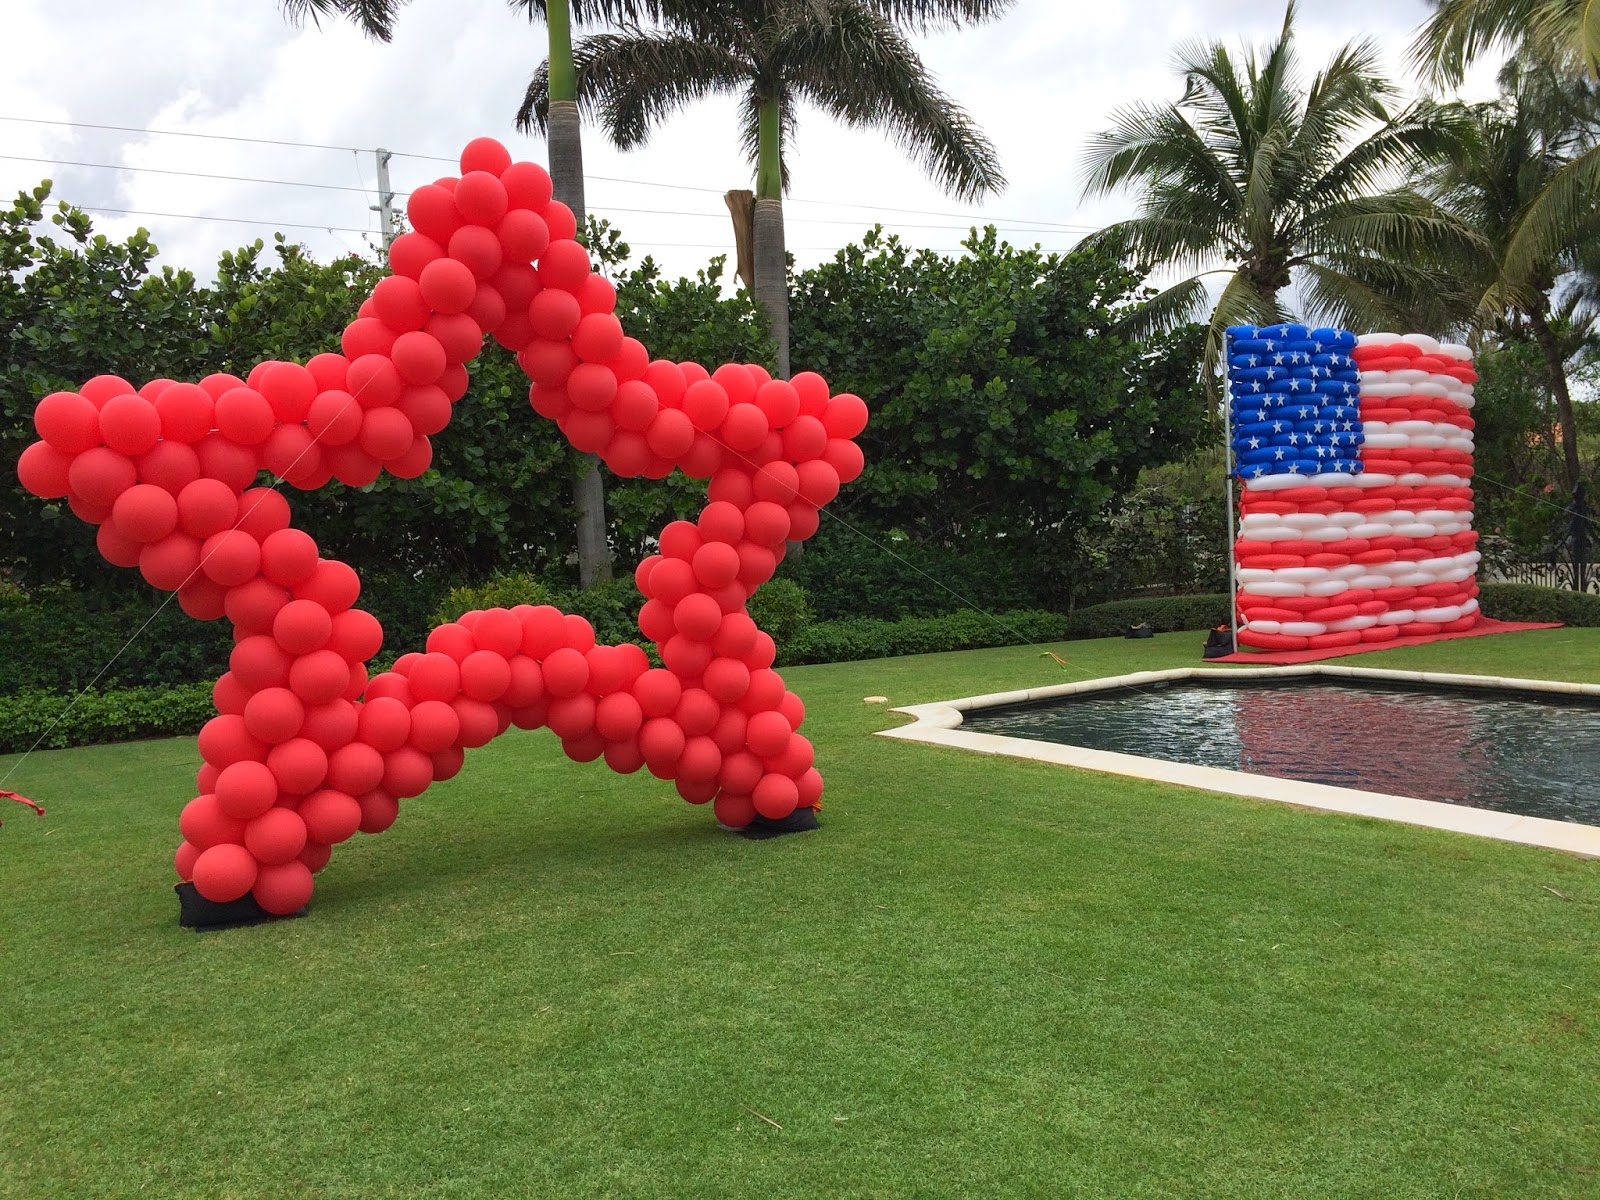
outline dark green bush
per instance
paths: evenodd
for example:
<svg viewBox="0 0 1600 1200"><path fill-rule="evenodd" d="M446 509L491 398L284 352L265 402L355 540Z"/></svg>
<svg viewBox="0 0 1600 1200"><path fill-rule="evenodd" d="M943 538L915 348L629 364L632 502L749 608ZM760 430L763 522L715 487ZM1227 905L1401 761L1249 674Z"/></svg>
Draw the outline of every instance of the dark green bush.
<svg viewBox="0 0 1600 1200"><path fill-rule="evenodd" d="M801 586L788 579L773 579L760 587L751 598L747 609L760 628L769 634L780 648L793 640L812 620L807 595Z"/></svg>
<svg viewBox="0 0 1600 1200"><path fill-rule="evenodd" d="M1480 586L1480 604L1485 616L1501 621L1540 623L1556 622L1573 627L1600 627L1600 596L1534 585L1507 583L1485 583Z"/></svg>
<svg viewBox="0 0 1600 1200"><path fill-rule="evenodd" d="M814 623L802 629L792 641L778 644L778 664L783 665L853 661L874 658L1061 641L1065 632L1066 618L1056 614L1031 610L1022 610L991 616L968 610L936 617L915 617L893 622L868 618Z"/></svg>
<svg viewBox="0 0 1600 1200"><path fill-rule="evenodd" d="M1209 629L1229 623L1230 599L1225 593L1115 601L1084 608L1073 613L1068 620L1068 638L1087 639L1122 636L1132 626L1149 624L1156 633Z"/></svg>
<svg viewBox="0 0 1600 1200"><path fill-rule="evenodd" d="M431 615L432 625L454 622L465 612L493 608L512 608L524 604L537 606L555 603L554 593L539 579L527 574L500 574L478 584L465 584L450 588Z"/></svg>
<svg viewBox="0 0 1600 1200"><path fill-rule="evenodd" d="M166 736L193 735L215 714L209 682L179 686L123 689L85 692L74 701L73 696L34 689L0 696L0 753L26 751L39 742L39 749L55 749Z"/></svg>

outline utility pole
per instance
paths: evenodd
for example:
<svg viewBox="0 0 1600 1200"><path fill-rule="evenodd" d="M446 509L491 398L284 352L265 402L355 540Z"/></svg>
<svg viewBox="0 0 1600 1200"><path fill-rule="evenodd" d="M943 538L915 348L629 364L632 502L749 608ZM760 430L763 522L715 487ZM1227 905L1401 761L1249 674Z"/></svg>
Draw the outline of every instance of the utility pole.
<svg viewBox="0 0 1600 1200"><path fill-rule="evenodd" d="M370 207L380 214L380 224L383 248L386 252L395 239L393 204L394 198L388 170L392 153L380 147L375 152L379 204Z"/></svg>

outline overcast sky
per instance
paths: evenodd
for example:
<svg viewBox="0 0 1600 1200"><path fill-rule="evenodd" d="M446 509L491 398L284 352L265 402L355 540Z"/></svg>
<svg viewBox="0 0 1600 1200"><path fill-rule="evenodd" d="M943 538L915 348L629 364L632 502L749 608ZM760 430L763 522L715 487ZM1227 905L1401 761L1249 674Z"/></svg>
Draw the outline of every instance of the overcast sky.
<svg viewBox="0 0 1600 1200"><path fill-rule="evenodd" d="M485 133L505 141L517 156L545 162L544 143L515 133L511 121L531 71L543 56L545 34L498 0L415 0L403 11L394 43L374 44L343 23L297 29L285 25L274 0L2 0L6 41L15 49L0 80L0 118L0 143L0 184L9 196L50 176L56 196L86 207L176 216L94 214L98 229L120 238L141 224L152 231L165 261L210 276L219 252L282 229L324 257L376 237L374 147L393 149L392 183L401 192L445 173L464 142ZM988 27L916 39L942 86L969 110L994 141L1011 184L1004 192L978 205L962 205L939 192L877 132L845 130L817 111L802 112L786 212L789 244L802 267L828 257L877 221L919 246L954 250L973 220L997 222L1014 242L1064 250L1083 232L1130 213L1129 198L1081 200L1082 147L1120 104L1177 98L1182 84L1170 71L1173 47L1193 37L1264 43L1283 19L1277 5L1226 0L1022 0L1009 16ZM621 227L638 257L649 251L672 275L691 272L731 244L723 191L752 185L753 170L739 154L733 102L718 99L691 107L660 130L646 149L624 154L586 130L589 210ZM1348 39L1371 36L1383 47L1395 77L1403 78L1403 51L1429 7L1424 0L1340 0L1332 5L1302 5L1298 23L1302 63L1317 67ZM320 188L103 169L102 164L324 185ZM40 124L46 120L218 135L207 139ZM250 138L361 149L256 144L219 138Z"/></svg>

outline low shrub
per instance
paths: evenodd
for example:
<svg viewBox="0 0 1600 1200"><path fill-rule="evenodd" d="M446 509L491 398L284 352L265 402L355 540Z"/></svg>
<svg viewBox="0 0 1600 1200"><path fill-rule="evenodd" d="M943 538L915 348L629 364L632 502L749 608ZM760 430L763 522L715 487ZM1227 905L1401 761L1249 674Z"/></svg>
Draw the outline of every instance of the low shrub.
<svg viewBox="0 0 1600 1200"><path fill-rule="evenodd" d="M1496 620L1512 622L1546 623L1555 622L1574 627L1600 627L1600 596L1567 590L1515 583L1485 583L1480 585L1480 604L1485 615Z"/></svg>
<svg viewBox="0 0 1600 1200"><path fill-rule="evenodd" d="M457 585L448 591L431 614L431 626L453 622L465 612L493 608L512 608L524 604L537 606L556 603L555 595L543 582L531 575L519 574L501 574L478 584Z"/></svg>
<svg viewBox="0 0 1600 1200"><path fill-rule="evenodd" d="M1033 643L1048 643L1063 640L1067 619L1057 614L1033 610L1022 610L991 616L971 610L938 616L889 621L868 618L814 623L801 629L791 641L778 643L778 665L837 662Z"/></svg>
<svg viewBox="0 0 1600 1200"><path fill-rule="evenodd" d="M1089 639L1122 636L1130 627L1147 624L1157 633L1211 629L1230 621L1230 600L1228 594L1203 594L1107 602L1078 610L1067 619L1067 636L1072 639Z"/></svg>
<svg viewBox="0 0 1600 1200"><path fill-rule="evenodd" d="M211 683L200 683L177 686L88 691L79 696L31 689L0 697L0 753L26 751L38 743L39 749L55 749L166 736L194 735L214 714Z"/></svg>

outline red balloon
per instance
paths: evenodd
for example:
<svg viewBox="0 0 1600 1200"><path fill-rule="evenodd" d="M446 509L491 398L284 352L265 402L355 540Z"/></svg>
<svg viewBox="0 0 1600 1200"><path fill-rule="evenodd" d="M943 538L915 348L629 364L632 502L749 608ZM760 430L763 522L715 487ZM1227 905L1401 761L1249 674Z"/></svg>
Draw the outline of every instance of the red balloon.
<svg viewBox="0 0 1600 1200"><path fill-rule="evenodd" d="M721 439L733 450L741 452L753 451L765 438L770 431L768 420L763 412L753 403L739 403L731 406L721 425Z"/></svg>
<svg viewBox="0 0 1600 1200"><path fill-rule="evenodd" d="M325 646L332 632L333 620L322 606L311 600L293 600L278 611L273 622L273 636L284 650L291 655L306 655Z"/></svg>
<svg viewBox="0 0 1600 1200"><path fill-rule="evenodd" d="M203 794L190 801L181 812L179 820L180 830L186 842L201 850L224 844L243 844L247 830L246 822L223 811L214 794Z"/></svg>
<svg viewBox="0 0 1600 1200"><path fill-rule="evenodd" d="M390 245L389 252L391 269L398 275L417 280L428 264L440 258L444 252L440 245L424 233L412 232L400 236Z"/></svg>
<svg viewBox="0 0 1600 1200"><path fill-rule="evenodd" d="M296 859L305 847L307 840L307 827L296 811L286 808L274 807L248 823L244 833L244 845L261 864L280 864Z"/></svg>
<svg viewBox="0 0 1600 1200"><path fill-rule="evenodd" d="M722 763L722 754L713 740L705 736L696 736L687 739L680 754L676 758L676 773L681 780L693 783L710 783L716 779Z"/></svg>
<svg viewBox="0 0 1600 1200"><path fill-rule="evenodd" d="M108 400L98 413L99 432L106 445L119 453L131 456L141 455L153 447L161 435L161 422L158 412L151 402L136 394L119 395Z"/></svg>
<svg viewBox="0 0 1600 1200"><path fill-rule="evenodd" d="M454 232L449 238L448 249L450 257L465 264L478 281L486 281L499 270L504 260L504 250L494 230L475 225L466 225ZM483 323L486 329L499 322Z"/></svg>
<svg viewBox="0 0 1600 1200"><path fill-rule="evenodd" d="M716 632L722 620L722 612L715 600L703 593L695 592L687 596L677 604L674 610L674 619L676 627L683 636L699 641L709 641Z"/></svg>
<svg viewBox="0 0 1600 1200"><path fill-rule="evenodd" d="M410 384L417 385L433 383L441 376L447 364L447 355L444 347L437 338L420 330L404 333L397 339L392 352L393 361L402 379Z"/></svg>
<svg viewBox="0 0 1600 1200"><path fill-rule="evenodd" d="M371 300L378 319L391 329L401 334L421 329L430 315L430 306L419 283L403 276L391 275L379 281L372 293Z"/></svg>
<svg viewBox="0 0 1600 1200"><path fill-rule="evenodd" d="M491 702L501 698L511 683L511 669L507 659L500 654L486 650L478 650L467 656L461 664L461 690L468 697L478 701Z"/></svg>
<svg viewBox="0 0 1600 1200"><path fill-rule="evenodd" d="M462 218L456 207L453 195L444 188L433 183L414 189L407 201L407 216L411 226L441 245L447 243L452 235L462 225Z"/></svg>
<svg viewBox="0 0 1600 1200"><path fill-rule="evenodd" d="M658 412L646 431L647 443L653 452L669 460L676 461L690 449L695 440L695 428L689 417L682 412L674 409L663 409Z"/></svg>
<svg viewBox="0 0 1600 1200"><path fill-rule="evenodd" d="M799 802L799 790L794 780L780 774L766 774L757 785L752 794L752 801L757 812L767 818L777 820L787 817L793 813Z"/></svg>
<svg viewBox="0 0 1600 1200"><path fill-rule="evenodd" d="M291 795L303 795L321 785L326 777L328 760L326 752L309 738L297 737L276 746L268 752L267 763L282 791Z"/></svg>
<svg viewBox="0 0 1600 1200"><path fill-rule="evenodd" d="M290 915L302 909L310 899L314 886L311 868L299 859L279 864L261 866L251 890L256 901L264 911L277 915Z"/></svg>
<svg viewBox="0 0 1600 1200"><path fill-rule="evenodd" d="M865 429L868 419L867 405L857 396L847 393L836 396L829 400L822 416L822 423L831 439L853 439Z"/></svg>
<svg viewBox="0 0 1600 1200"><path fill-rule="evenodd" d="M229 440L241 445L252 446L264 442L271 433L276 421L270 404L262 394L250 388L236 388L228 391L215 401L215 420L217 429Z"/></svg>
<svg viewBox="0 0 1600 1200"><path fill-rule="evenodd" d="M139 568L146 581L160 590L175 591L195 575L201 565L201 545L198 540L181 533L175 533L161 541L146 546L140 553Z"/></svg>
<svg viewBox="0 0 1600 1200"><path fill-rule="evenodd" d="M714 814L719 823L730 828L742 828L752 823L756 811L749 795L735 794L725 790L718 794L714 802Z"/></svg>
<svg viewBox="0 0 1600 1200"><path fill-rule="evenodd" d="M326 753L331 753L349 743L357 737L360 710L350 700L342 697L307 710L299 735L312 741Z"/></svg>
<svg viewBox="0 0 1600 1200"><path fill-rule="evenodd" d="M178 504L171 494L161 488L146 484L138 484L122 493L113 504L111 520L119 533L132 542L147 543L159 541L173 533L178 523Z"/></svg>
<svg viewBox="0 0 1600 1200"><path fill-rule="evenodd" d="M192 880L193 868L201 852L199 848L186 841L181 843L174 855L174 866L180 880L187 882Z"/></svg>
<svg viewBox="0 0 1600 1200"><path fill-rule="evenodd" d="M595 698L587 693L581 692L574 695L552 699L548 706L546 724L557 736L563 739L584 737L597 728L596 723L598 708Z"/></svg>
<svg viewBox="0 0 1600 1200"><path fill-rule="evenodd" d="M314 540L307 534L297 529L283 529L271 534L261 542L261 572L272 582L289 588L308 579L317 566L318 552Z"/></svg>
<svg viewBox="0 0 1600 1200"><path fill-rule="evenodd" d="M772 547L782 544L790 532L791 524L787 511L778 505L767 501L757 501L745 513L747 536L759 546Z"/></svg>
<svg viewBox="0 0 1600 1200"><path fill-rule="evenodd" d="M369 697L359 710L357 738L383 754L396 749L408 740L412 722L411 710L398 699L383 697Z"/></svg>
<svg viewBox="0 0 1600 1200"><path fill-rule="evenodd" d="M608 409L617 395L618 387L617 377L608 367L592 363L580 363L571 373L566 384L566 391L573 404L586 412L597 413Z"/></svg>
<svg viewBox="0 0 1600 1200"><path fill-rule="evenodd" d="M728 394L721 385L711 380L692 383L686 390L683 401L683 411L697 430L706 431L718 429L726 418L730 407Z"/></svg>
<svg viewBox="0 0 1600 1200"><path fill-rule="evenodd" d="M296 598L312 600L320 604L332 614L341 613L354 605L360 594L360 581L354 570L344 563L332 560L321 560L306 580L294 586L293 591Z"/></svg>
<svg viewBox="0 0 1600 1200"><path fill-rule="evenodd" d="M307 420L308 428L318 442L326 446L343 446L353 441L359 435L362 425L362 410L355 397L344 389L321 391L309 407Z"/></svg>
<svg viewBox="0 0 1600 1200"><path fill-rule="evenodd" d="M230 670L222 674L213 686L213 702L219 713L225 715L242 715L249 699L254 693L233 675Z"/></svg>
<svg viewBox="0 0 1600 1200"><path fill-rule="evenodd" d="M226 587L238 586L256 575L260 568L261 556L260 544L256 539L239 529L230 529L217 533L206 539L200 551L200 567L208 578Z"/></svg>
<svg viewBox="0 0 1600 1200"><path fill-rule="evenodd" d="M552 185L550 177L543 167L531 162L516 162L499 172L500 180L506 187L510 203L516 207L529 209L536 212L544 209L551 203Z"/></svg>
<svg viewBox="0 0 1600 1200"><path fill-rule="evenodd" d="M439 700L424 700L410 710L409 740L412 745L426 753L431 754L454 744L460 733L460 718L451 705Z"/></svg>
<svg viewBox="0 0 1600 1200"><path fill-rule="evenodd" d="M419 795L432 783L434 763L431 757L412 747L403 747L383 757L384 766L382 781L384 790L400 798L406 798Z"/></svg>
<svg viewBox="0 0 1600 1200"><path fill-rule="evenodd" d="M238 587L228 589L225 601L225 612L236 628L236 634L250 635L269 632L276 612L291 598L286 590L266 579L259 577Z"/></svg>
<svg viewBox="0 0 1600 1200"><path fill-rule="evenodd" d="M349 683L350 665L336 652L329 650L317 650L296 658L290 669L289 684L294 693L309 705L320 705L340 697Z"/></svg>
<svg viewBox="0 0 1600 1200"><path fill-rule="evenodd" d="M363 663L375 655L382 646L383 632L381 624L370 613L356 609L349 609L332 617L331 632L326 645L350 663Z"/></svg>
<svg viewBox="0 0 1600 1200"><path fill-rule="evenodd" d="M99 411L93 403L77 393L55 392L44 397L34 409L34 425L40 437L54 448L68 454L76 454L100 444Z"/></svg>
<svg viewBox="0 0 1600 1200"><path fill-rule="evenodd" d="M245 685L255 690L288 684L293 658L282 649L271 636L248 636L236 645L230 656L230 670Z"/></svg>
<svg viewBox="0 0 1600 1200"><path fill-rule="evenodd" d="M74 461L72 456L44 442L36 442L25 448L18 460L18 477L27 491L42 498L53 499L66 496L70 489L70 470Z"/></svg>
<svg viewBox="0 0 1600 1200"><path fill-rule="evenodd" d="M671 718L661 717L648 720L642 725L638 735L639 746L648 766L669 766L677 761L686 746L686 739L681 728Z"/></svg>
<svg viewBox="0 0 1600 1200"><path fill-rule="evenodd" d="M506 215L509 203L507 190L498 177L500 168L491 172L487 170L466 170L455 188L454 197L457 209L466 220L476 225L494 226Z"/></svg>
<svg viewBox="0 0 1600 1200"><path fill-rule="evenodd" d="M359 798L358 802L361 812L359 830L364 833L373 834L382 832L391 826L398 817L399 803L395 797L380 789L368 793ZM436 770L435 779L450 778L450 774L441 774Z"/></svg>
<svg viewBox="0 0 1600 1200"><path fill-rule="evenodd" d="M632 690L645 716L651 718L664 717L674 712L682 697L682 684L678 677L669 671L660 668L647 671L636 680Z"/></svg>
<svg viewBox="0 0 1600 1200"><path fill-rule="evenodd" d="M582 652L570 647L565 647L551 651L542 662L544 687L552 697L561 698L573 696L583 691L587 684L589 669L587 660Z"/></svg>
<svg viewBox="0 0 1600 1200"><path fill-rule="evenodd" d="M86 499L109 508L122 493L137 483L137 472L133 463L123 455L103 447L94 447L78 455L68 469L68 479L73 492Z"/></svg>
<svg viewBox="0 0 1600 1200"><path fill-rule="evenodd" d="M203 897L215 903L226 903L240 898L249 891L257 880L258 865L256 860L244 846L228 844L215 846L202 852L193 864L193 882L196 889Z"/></svg>
<svg viewBox="0 0 1600 1200"><path fill-rule="evenodd" d="M243 819L255 818L273 806L279 794L279 785L272 771L263 762L246 760L234 763L222 769L216 784L216 796L221 809L229 815Z"/></svg>
<svg viewBox="0 0 1600 1200"><path fill-rule="evenodd" d="M750 681L750 672L748 667L736 658L716 657L706 668L704 674L704 687L709 694L721 702L730 703L738 701L748 690Z"/></svg>
<svg viewBox="0 0 1600 1200"><path fill-rule="evenodd" d="M360 807L354 797L343 791L330 788L318 791L306 797L300 804L298 812L305 825L308 837L312 842L332 845L343 841L354 835L360 825L361 815Z"/></svg>
<svg viewBox="0 0 1600 1200"><path fill-rule="evenodd" d="M460 667L454 658L444 653L430 652L421 657L413 666L408 677L412 693L418 700L451 701L459 694L461 685Z"/></svg>
<svg viewBox="0 0 1600 1200"><path fill-rule="evenodd" d="M254 693L245 704L243 715L246 727L253 736L263 742L275 745L289 740L298 734L305 719L305 705L287 688L271 687Z"/></svg>
<svg viewBox="0 0 1600 1200"><path fill-rule="evenodd" d="M236 527L259 543L273 533L288 527L291 518L289 504L280 493L268 487L257 487L244 492L239 499L240 514Z"/></svg>
<svg viewBox="0 0 1600 1200"><path fill-rule="evenodd" d="M784 751L792 732L788 721L780 712L767 711L754 713L750 718L747 730L746 741L752 752L763 759L774 756Z"/></svg>
<svg viewBox="0 0 1600 1200"><path fill-rule="evenodd" d="M508 262L521 263L531 263L542 255L550 243L550 230L543 218L535 213L524 209L514 209L506 214L497 225L496 233Z"/></svg>
<svg viewBox="0 0 1600 1200"><path fill-rule="evenodd" d="M387 758L385 754L362 742L354 742L330 754L327 781L331 788L351 794L363 794L378 786L385 774Z"/></svg>

